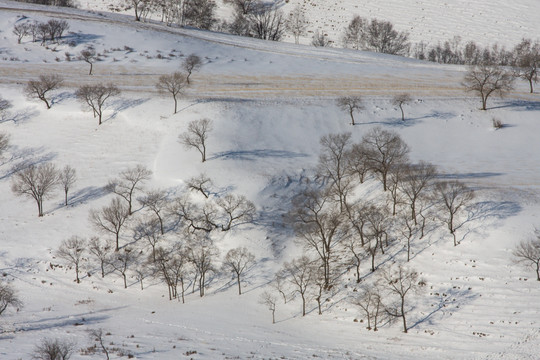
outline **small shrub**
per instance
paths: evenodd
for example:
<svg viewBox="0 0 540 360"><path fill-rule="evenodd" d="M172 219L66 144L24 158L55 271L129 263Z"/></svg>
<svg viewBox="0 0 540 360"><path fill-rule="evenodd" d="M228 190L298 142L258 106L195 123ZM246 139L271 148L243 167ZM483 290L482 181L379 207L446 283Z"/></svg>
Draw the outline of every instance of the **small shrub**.
<svg viewBox="0 0 540 360"><path fill-rule="evenodd" d="M493 126L495 129L499 129L503 128L504 125L503 124L501 120L497 118L492 118L492 122Z"/></svg>

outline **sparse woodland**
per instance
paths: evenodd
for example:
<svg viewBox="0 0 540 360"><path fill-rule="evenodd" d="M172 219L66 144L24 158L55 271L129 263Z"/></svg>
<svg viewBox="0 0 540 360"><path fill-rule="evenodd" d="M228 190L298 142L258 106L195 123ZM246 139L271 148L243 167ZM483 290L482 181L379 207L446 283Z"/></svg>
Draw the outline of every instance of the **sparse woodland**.
<svg viewBox="0 0 540 360"><path fill-rule="evenodd" d="M280 307L293 301L298 310L295 316L325 315L332 306L349 307L364 330L381 331L398 326L406 334L414 323L430 317L412 304L427 302L431 284L426 280L430 270L417 265L415 257L430 247L440 234L457 251L471 228L480 226L475 213L478 190L464 181L453 178L435 163L412 159L413 145L407 144L398 130L384 126L360 127L369 120L364 98L353 93L334 100L336 119L351 125L349 131L326 134L312 141L319 144L316 164L309 164L303 174L287 174L291 178L304 178L295 183L279 211L282 222L274 225L288 234L291 244L299 249L298 256L286 260L279 258L263 260L276 262L279 268L264 284L250 277L250 272L262 263L248 246L230 246L226 241L247 229L262 226L265 214L278 209L261 209L250 199L231 186L217 185L205 172L185 180L177 187L157 187L152 170L143 163L120 169L105 183L99 185L107 197L106 205L92 207L87 218L92 234L75 233L61 240L48 259L51 271L66 271L77 286L92 281L92 275L111 282L120 282L122 287L144 291L150 283L161 287L163 296L187 306L193 297L205 297L212 290L234 288L243 299L247 289L260 288L259 304L269 311L269 321L281 320ZM459 38L436 46L410 43L407 33L396 30L390 22L353 16L340 41L330 42L323 33L315 32L312 44L321 47L340 45L357 50L366 50L449 64L469 65L463 79L463 89L480 99L478 109L488 110L490 96L511 94L517 80L526 81L532 94L536 83L540 52L538 41L524 39L510 51L494 47L483 48L471 41L462 46ZM216 2L209 0L189 0L163 3L133 0L126 5L134 12L135 21L148 21L159 14L164 24L218 30L261 39L278 41L290 33L297 42L307 35L308 20L299 6L287 15L279 6L259 1L227 0L225 5L234 7L234 20L229 23L216 19ZM214 125L222 119L203 117L188 121L183 118L178 104L192 84L202 81L197 76L208 60L201 54L192 53L179 62L178 71L159 75L158 81L147 86L171 100L171 109L162 112L185 123L176 140L198 165L213 167L214 145L218 136ZM68 87L60 74L44 74L16 88L31 101L41 101L50 113L63 106L57 97L60 90L67 92L91 112L99 125L116 120L106 115L111 103L122 94L123 89L113 83L104 84L90 81L101 54L90 45L75 58L86 67L78 88ZM7 175L13 194L36 205L39 219L56 211L53 203L60 201L68 210L80 179L79 164L61 164L50 160L35 164L22 162ZM70 28L69 21L52 19L45 23L27 19L14 25L12 32L21 47L27 38L44 46L61 42ZM521 240L511 254L514 261L526 267L540 282L540 245L537 233L535 238ZM77 344L47 337L36 343L34 357L46 359L68 359L75 351ZM405 125L409 122L408 111L419 101L412 90L376 100L395 109L395 118ZM0 315L11 308L24 311L22 297L16 292L17 280L0 283ZM90 333L94 351L110 357L105 333L101 328ZM10 155L12 138L0 128L0 159ZM14 105L0 96L0 119L6 117ZM192 92L189 101L195 104L198 100Z"/></svg>

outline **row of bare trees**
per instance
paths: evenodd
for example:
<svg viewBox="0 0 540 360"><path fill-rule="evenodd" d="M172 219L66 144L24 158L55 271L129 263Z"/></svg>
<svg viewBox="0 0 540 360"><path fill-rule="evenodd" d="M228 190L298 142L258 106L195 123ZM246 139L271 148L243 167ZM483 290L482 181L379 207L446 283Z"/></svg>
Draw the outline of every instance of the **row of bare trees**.
<svg viewBox="0 0 540 360"><path fill-rule="evenodd" d="M41 45L44 45L47 41L54 42L58 42L69 28L68 22L64 20L51 19L46 22L36 22L38 21L31 22L27 21L19 22L15 24L12 31L15 36L16 34L19 45L25 37L30 36L32 37L32 42L41 41Z"/></svg>
<svg viewBox="0 0 540 360"><path fill-rule="evenodd" d="M351 133L329 134L321 138L321 151L314 178L309 185L294 196L291 209L286 216L296 235L297 243L304 248L304 255L285 263L276 276L274 285L285 301L298 296L302 303L302 314L306 314L306 305L310 300L315 300L320 314L326 297L338 286L344 274L353 269L357 284L365 276L375 272L388 257L399 259L402 252L406 253L406 262L412 261L413 242L423 240L426 233L444 223L452 236L455 246L459 243L456 233L468 220L468 208L473 198L473 192L458 180L442 181L434 165L425 162L411 163L408 158L409 148L396 132L377 127L367 132L359 143L353 143ZM372 285L365 285L356 300L368 309L370 317L374 308L381 319L384 312L390 318L402 318L404 330L407 331L406 314L408 310L406 299L412 293L422 288L426 284L413 269L399 263L394 267L382 270ZM369 179L378 179L382 186L378 199L368 201L361 197L362 185ZM271 292L265 292L261 300L274 314L276 306L275 298ZM370 263L367 275L362 270L363 263Z"/></svg>
<svg viewBox="0 0 540 360"><path fill-rule="evenodd" d="M87 106L93 113L94 118L98 118L98 124L101 125L104 111L106 107L106 103L110 98L120 95L120 89L112 83L105 85L101 84L91 85L82 85L76 90L75 95L80 102ZM50 109L53 103L53 93L62 87L64 80L60 75L54 74L49 75L40 75L38 79L29 81L25 88L25 92L28 98L36 98L45 103L47 109Z"/></svg>

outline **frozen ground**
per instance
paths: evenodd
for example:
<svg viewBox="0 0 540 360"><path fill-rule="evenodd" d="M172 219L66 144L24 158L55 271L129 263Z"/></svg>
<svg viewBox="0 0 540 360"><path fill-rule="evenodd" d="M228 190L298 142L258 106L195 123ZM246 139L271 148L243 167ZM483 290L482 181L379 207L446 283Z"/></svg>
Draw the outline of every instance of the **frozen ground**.
<svg viewBox="0 0 540 360"><path fill-rule="evenodd" d="M111 334L105 337L116 358L129 353L138 359L305 358L374 359L537 359L540 345L538 296L540 289L531 271L512 264L511 251L516 243L531 236L539 225L540 147L538 141L540 108L538 94L527 95L527 86L521 82L509 98L491 100L488 112L478 111L479 101L464 93L459 85L465 69L361 52L325 49L266 42L192 30L163 29L149 24L134 24L130 17L88 14L78 11L57 13L69 21L75 46L62 45L48 49L28 41L18 46L10 30L22 15L41 21L53 15L49 9L0 1L0 94L14 103L12 111L0 124L0 131L9 133L14 146L0 167L0 270L17 289L26 307L0 317L0 359L29 359L34 345L44 337L68 338L82 348L92 345L86 331L100 327ZM289 186L317 162L320 135L349 130L357 141L374 125L398 131L411 148L411 159L430 161L452 177L459 178L477 190L474 215L461 234L461 244L455 248L443 229L431 233L428 241L415 244L412 264L426 278L429 289L415 300L410 333L402 334L399 324L385 325L377 333L365 329L360 311L349 302L354 286L338 288L318 316L313 301L308 315L301 318L299 301L277 305L277 324L271 325L270 313L257 299L280 264L298 254L291 235L275 229L294 186ZM185 304L167 300L165 284L148 279L142 292L133 277L126 290L117 274L84 276L80 285L73 282L73 271L49 266L60 262L51 255L61 241L73 235L88 237L96 234L88 220L88 211L106 205L112 197L102 187L120 171L139 162L154 171L148 188L166 188L176 193L190 177L205 171L220 189L230 188L254 201L265 220L215 237L223 254L235 245L247 246L259 260L246 282L244 296L237 296L235 284L226 276L215 277L204 299L189 293ZM21 161L41 159L75 167L79 177L68 207L63 207L61 193L45 202L45 216L38 219L34 203L14 196L10 189L12 167ZM174 116L171 98L157 95L154 84L159 75L174 71L185 54L199 53L206 63ZM125 92L107 108L102 126L73 97L74 88L84 82L115 81ZM201 165L196 151L186 151L176 140L190 119L212 118L216 125L209 142L209 160ZM24 98L22 84L44 72L62 72L68 87L57 93L51 111L39 102ZM358 115L358 126L351 127L346 115L335 106L335 96L352 93L365 96L366 109ZM85 62L65 60L65 51L76 55L89 42L108 57L95 64L95 76L88 76ZM389 103L392 95L407 89L416 100L406 107L407 122L399 121L399 110ZM492 117L500 118L506 126L496 131L490 126ZM75 353L73 359L99 359L103 356ZM501 23L510 11L499 10L496 19ZM366 183L366 192L379 187L374 181ZM123 243L131 240L130 230L122 236ZM428 8L445 8L433 0ZM367 260L361 270L369 274Z"/></svg>

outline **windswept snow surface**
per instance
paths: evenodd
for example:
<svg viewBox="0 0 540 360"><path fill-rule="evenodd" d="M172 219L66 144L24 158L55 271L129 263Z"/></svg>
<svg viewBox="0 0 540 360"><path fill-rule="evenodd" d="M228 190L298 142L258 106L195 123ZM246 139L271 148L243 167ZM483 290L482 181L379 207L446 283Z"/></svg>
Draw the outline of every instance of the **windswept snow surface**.
<svg viewBox="0 0 540 360"><path fill-rule="evenodd" d="M490 99L488 112L478 111L479 100L464 93L459 85L465 69L370 53L272 43L195 30L166 28L153 24L135 24L131 17L52 8L0 1L0 95L15 105L1 121L0 130L9 134L13 146L0 164L0 267L4 280L12 283L25 305L20 311L9 311L0 318L0 359L29 359L36 344L45 337L66 339L77 344L73 359L103 359L100 353L84 355L80 350L94 345L87 331L102 328L112 358L161 359L280 359L537 359L540 346L540 288L533 271L513 264L511 252L517 242L532 237L540 221L540 142L540 97L529 93L524 82L506 99ZM414 307L409 316L410 333L402 334L400 323L382 325L378 332L366 331L362 312L351 303L357 286L352 271L329 296L319 317L315 302L310 301L307 316L301 317L299 300L278 304L274 326L269 311L257 301L282 263L300 254L291 232L282 226L292 196L317 162L321 135L351 130L355 142L374 126L397 131L411 148L411 160L432 162L449 178L458 178L477 191L470 220L459 232L460 245L454 248L451 237L441 226L413 245L412 266L421 272L428 285L423 293L411 298ZM64 263L53 255L61 241L75 235L86 237L98 235L88 220L89 211L107 205L112 198L103 188L119 172L137 164L145 165L154 173L145 188L166 188L172 195L183 193L186 179L204 172L214 181L216 197L228 190L253 200L260 214L257 221L214 236L223 256L232 247L245 246L256 255L257 263L245 279L243 296L238 296L235 282L227 275L215 275L203 299L189 290L185 304L168 300L166 286L157 279L146 278L143 291L131 273L126 290L118 273L101 278L94 265L86 261L81 284L74 283L74 269L54 266ZM66 208L60 192L45 201L45 216L38 219L33 201L15 196L10 189L13 169L23 162L48 161L77 168L78 180ZM26 39L19 46L10 29L22 16L42 22L55 15L69 20L71 44L41 46ZM205 62L174 116L172 98L158 95L154 85L159 76L176 70L183 57L192 53L200 54ZM74 99L74 88L82 83L115 81L125 92L107 106L102 126ZM209 139L208 161L202 164L196 150L186 150L176 140L191 119L211 118L215 125ZM65 75L67 87L55 93L52 109L23 95L24 82L51 71ZM358 126L350 126L348 116L335 106L335 96L352 93L364 96L366 108L357 115ZM88 65L74 58L89 43L105 57L94 65L95 76L87 76ZM393 93L409 91L415 100L405 107L407 121L401 122L399 110L389 102ZM356 195L370 197L380 191L380 184L371 178ZM406 254L395 247L383 261L404 260ZM367 258L361 269L367 283L372 279ZM133 242L132 229L121 235L121 245ZM498 131L490 126L494 116L506 125ZM499 10L496 20L501 22L511 11ZM144 212L137 208L135 219ZM534 2L519 1L525 6Z"/></svg>

